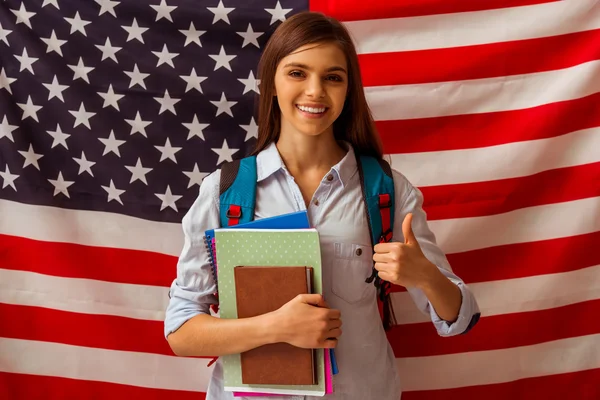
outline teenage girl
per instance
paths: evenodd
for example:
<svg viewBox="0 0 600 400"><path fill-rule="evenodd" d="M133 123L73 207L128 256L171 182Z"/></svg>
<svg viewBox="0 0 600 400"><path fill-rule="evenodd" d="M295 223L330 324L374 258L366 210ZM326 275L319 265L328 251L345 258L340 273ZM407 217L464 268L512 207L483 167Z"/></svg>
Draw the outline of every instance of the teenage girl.
<svg viewBox="0 0 600 400"><path fill-rule="evenodd" d="M204 230L219 227L219 171L210 174L202 182L197 199L182 221L186 241L178 262L177 275L170 289L170 301L165 318L165 335L175 354L182 356L216 356L243 352L269 343L282 342L305 348L335 348L340 373L334 377L335 392L326 399L398 400L402 392L394 354L386 336L379 313L375 285L364 282L371 274L373 262L381 280L405 287L418 308L429 315L440 336L463 334L477 321L479 310L473 294L460 278L453 274L426 221L422 195L400 172L393 170L395 190L395 217L392 242L372 246L357 168L356 153L382 158L382 146L364 95L356 50L346 29L336 20L317 13L305 12L289 18L276 29L264 50L259 64L260 96L258 121L259 129L256 148L258 179L256 198L255 219L307 209L311 225L319 231L323 265L323 295L301 295L272 313L248 319L226 320L210 316L209 306L217 303L216 290L203 240ZM208 389L207 400L235 398L223 389L222 365L217 361Z"/></svg>

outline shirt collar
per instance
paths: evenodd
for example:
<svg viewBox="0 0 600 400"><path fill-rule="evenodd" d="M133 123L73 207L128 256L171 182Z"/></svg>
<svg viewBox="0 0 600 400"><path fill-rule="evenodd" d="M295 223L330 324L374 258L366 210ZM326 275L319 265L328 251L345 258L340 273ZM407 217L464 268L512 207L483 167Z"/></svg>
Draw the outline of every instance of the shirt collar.
<svg viewBox="0 0 600 400"><path fill-rule="evenodd" d="M274 141L265 148L265 149L258 153L257 158L257 178L258 182L266 179L277 171L281 170L286 171L285 165L282 160ZM343 187L347 184L350 179L357 171L357 163L355 153L350 143L344 141L343 144L347 151L346 155L336 165L332 166L331 171L340 181Z"/></svg>

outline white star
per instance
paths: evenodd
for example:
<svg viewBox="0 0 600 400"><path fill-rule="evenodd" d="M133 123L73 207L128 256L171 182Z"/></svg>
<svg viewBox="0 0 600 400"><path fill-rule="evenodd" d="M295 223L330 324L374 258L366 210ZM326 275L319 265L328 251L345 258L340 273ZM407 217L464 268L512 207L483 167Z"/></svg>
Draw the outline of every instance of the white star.
<svg viewBox="0 0 600 400"><path fill-rule="evenodd" d="M55 196L60 193L63 193L66 197L70 198L69 192L68 191L68 187L69 187L75 182L73 181L65 181L62 175L62 172L59 172L58 177L56 180L47 180L55 187L53 196Z"/></svg>
<svg viewBox="0 0 600 400"><path fill-rule="evenodd" d="M97 163L87 160L83 151L82 150L82 154L81 158L79 158L73 157L73 160L77 162L79 165L79 170L78 175L80 175L84 172L90 173L88 174L93 177L94 176L91 167Z"/></svg>
<svg viewBox="0 0 600 400"><path fill-rule="evenodd" d="M10 125L8 122L6 114L3 118L2 122L0 125L0 139L4 138L2 137L7 137L8 139L14 143L14 139L12 135L12 132L17 129L18 129L18 126Z"/></svg>
<svg viewBox="0 0 600 400"><path fill-rule="evenodd" d="M244 41L242 45L242 48L249 44L253 44L254 45L258 48L260 48L260 46L257 39L265 33L263 32L254 32L252 27L251 24L248 24L248 27L246 32L236 32L236 33L244 38Z"/></svg>
<svg viewBox="0 0 600 400"><path fill-rule="evenodd" d="M12 95L12 91L10 87L10 83L11 84L18 79L14 78L8 78L6 74L4 68L2 68L0 72L0 90L4 88Z"/></svg>
<svg viewBox="0 0 600 400"><path fill-rule="evenodd" d="M179 33L180 32L186 36L186 40L184 46L184 47L191 43L196 43L199 47L203 47L202 46L200 39L201 36L207 32L205 31L200 30L199 32L195 27L192 21L190 24L190 28L187 30L179 30Z"/></svg>
<svg viewBox="0 0 600 400"><path fill-rule="evenodd" d="M11 173L7 164L4 172L0 171L0 175L3 179L2 189L3 189L10 185L16 192L17 190L14 181L20 176L16 174L11 174Z"/></svg>
<svg viewBox="0 0 600 400"><path fill-rule="evenodd" d="M7 39L7 36L12 32L11 30L3 29L2 24L0 24L0 41L2 41L6 43L6 45L10 45Z"/></svg>
<svg viewBox="0 0 600 400"><path fill-rule="evenodd" d="M69 114L70 112L76 119L74 123L74 128L81 124L85 125L88 129L91 129L90 122L89 124L89 119L95 115L97 114L95 113L86 111L83 102L82 102L78 111L73 111L69 110Z"/></svg>
<svg viewBox="0 0 600 400"><path fill-rule="evenodd" d="M101 186L108 194L108 203L112 200L118 201L122 206L124 204L123 203L120 197L125 191L126 190L120 190L115 187L111 178L110 182L110 186Z"/></svg>
<svg viewBox="0 0 600 400"><path fill-rule="evenodd" d="M168 158L177 163L177 161L175 157L175 154L183 148L179 147L172 147L168 138L167 138L164 146L153 146L156 148L161 152L161 155L160 162Z"/></svg>
<svg viewBox="0 0 600 400"><path fill-rule="evenodd" d="M161 97L154 97L155 100L161 104L161 107L158 113L159 115L163 113L163 112L167 110L172 112L175 116L176 114L177 116L174 105L181 101L180 99L171 98L168 92L168 90L165 90L165 92L164 97L160 98Z"/></svg>
<svg viewBox="0 0 600 400"><path fill-rule="evenodd" d="M22 120L24 120L29 117L33 118L35 121L39 122L38 115L37 117L37 112L43 107L41 106L37 106L32 103L31 96L28 96L28 99L26 104L18 103L17 104L23 111Z"/></svg>
<svg viewBox="0 0 600 400"><path fill-rule="evenodd" d="M272 15L271 21L270 24L271 25L277 21L285 21L286 17L286 14L293 10L291 9L283 9L281 6L279 1L277 1L276 7L273 9L265 9L265 12L266 11Z"/></svg>
<svg viewBox="0 0 600 400"><path fill-rule="evenodd" d="M114 8L115 7L121 3L117 1L107 0L95 0L96 3L101 7L99 11L99 16L105 14L103 13L107 12L111 14L116 18L116 14Z"/></svg>
<svg viewBox="0 0 600 400"><path fill-rule="evenodd" d="M238 149L230 149L228 146L227 140L225 139L222 147L220 148L211 148L212 152L213 151L219 155L216 165L218 165L225 161L233 161L232 155L235 153L240 150Z"/></svg>
<svg viewBox="0 0 600 400"><path fill-rule="evenodd" d="M133 71L129 72L130 71L124 71L124 73L128 75L131 79L129 87L130 88L137 84L141 86L145 89L146 89L146 85L145 84L144 79L148 77L151 74L141 73L138 68L136 63L134 66Z"/></svg>
<svg viewBox="0 0 600 400"><path fill-rule="evenodd" d="M173 22L172 18L173 17L169 14L177 8L177 6L168 6L165 0L161 0L161 1L160 5L150 5L157 13L157 15L155 21L162 19L160 18L164 18L172 22Z"/></svg>
<svg viewBox="0 0 600 400"><path fill-rule="evenodd" d="M40 170L39 163L38 165L38 160L43 157L43 156L44 155L35 153L33 149L31 143L27 152L23 151L18 151L25 159L24 163L23 168L25 168L29 165L32 165L39 170Z"/></svg>
<svg viewBox="0 0 600 400"><path fill-rule="evenodd" d="M254 118L252 117L249 125L240 125L240 127L244 129L246 132L246 136L245 141L247 141L251 138L257 138L258 136L258 126L255 122Z"/></svg>
<svg viewBox="0 0 600 400"><path fill-rule="evenodd" d="M36 13L32 12L28 12L25 7L24 3L21 3L21 6L19 10L12 10L11 8L11 12L17 17L16 22L16 24L23 23L31 29L32 29L31 23L30 20L31 17L35 16Z"/></svg>
<svg viewBox="0 0 600 400"><path fill-rule="evenodd" d="M180 199L182 196L178 195L173 195L170 189L169 185L167 185L167 188L165 194L163 194L155 193L155 194L162 202L160 210L162 211L164 208L169 207L175 210L176 211L178 211L175 202Z"/></svg>
<svg viewBox="0 0 600 400"><path fill-rule="evenodd" d="M234 8L228 8L224 7L222 0L220 0L218 5L215 9L215 7L207 7L208 10L214 14L214 16L212 24L215 24L217 21L222 20L228 24L230 24L229 17L228 19L228 14L234 10L236 9Z"/></svg>
<svg viewBox="0 0 600 400"><path fill-rule="evenodd" d="M245 94L250 91L253 91L260 95L259 88L260 80L256 79L255 78L252 71L250 71L248 79L244 79L238 78L238 82L239 81L245 85L243 94Z"/></svg>
<svg viewBox="0 0 600 400"><path fill-rule="evenodd" d="M133 127L130 133L132 135L139 132L141 134L146 137L148 137L146 133L145 128L153 122L151 121L143 121L141 118L139 111L138 111L134 120L126 120L128 119L124 120Z"/></svg>
<svg viewBox="0 0 600 400"><path fill-rule="evenodd" d="M212 104L218 107L216 115L217 116L223 113L225 113L233 117L232 110L231 112L231 107L238 103L235 101L227 101L226 96L225 98L225 93L222 93L221 99L218 101L211 101Z"/></svg>
<svg viewBox="0 0 600 400"><path fill-rule="evenodd" d="M236 55L230 56L225 53L224 48L222 45L220 51L218 55L208 55L216 61L216 66L215 64L214 71L215 71L221 67L223 67L229 70L230 71L232 71L229 62L235 58L236 58Z"/></svg>
<svg viewBox="0 0 600 400"><path fill-rule="evenodd" d="M120 146L126 142L125 140L117 140L114 135L114 132L111 130L109 137L110 138L98 138L104 145L105 147L102 155L104 156L110 152L112 152L118 156L119 158L120 156L119 146Z"/></svg>
<svg viewBox="0 0 600 400"><path fill-rule="evenodd" d="M103 107L104 108L111 106L117 110L120 111L118 103L118 101L124 97L124 95L117 94L113 91L112 84L110 84L107 92L104 93L98 92L99 95L103 97L104 100Z"/></svg>
<svg viewBox="0 0 600 400"><path fill-rule="evenodd" d="M149 28L147 28L139 27L135 17L131 26L122 26L122 28L126 30L128 33L128 37L126 41L127 42L131 41L131 40L135 39L141 42L142 43L144 43L144 40L142 36Z"/></svg>
<svg viewBox="0 0 600 400"><path fill-rule="evenodd" d="M87 37L87 34L85 30L85 26L91 23L90 21L82 20L79 15L79 12L77 11L74 18L71 18L65 17L65 19L71 26L70 34L72 34L78 31L82 33L83 35Z"/></svg>
<svg viewBox="0 0 600 400"><path fill-rule="evenodd" d="M57 76L55 75L51 84L43 83L43 84L49 91L49 95L48 100L50 100L55 97L59 99L64 103L63 91L67 89L70 86L66 85L60 85L57 79Z"/></svg>
<svg viewBox="0 0 600 400"><path fill-rule="evenodd" d="M60 55L62 57L63 55L61 47L62 46L68 41L58 39L56 35L54 30L53 30L50 38L41 38L41 40L45 42L47 46L47 50L46 53L49 53L53 51Z"/></svg>
<svg viewBox="0 0 600 400"><path fill-rule="evenodd" d="M194 89L198 90L201 93L203 93L201 86L202 82L208 78L206 77L198 76L195 71L195 68L192 68L191 74L187 76L181 76L179 77L187 82L185 93L186 91L186 94L189 90Z"/></svg>
<svg viewBox="0 0 600 400"><path fill-rule="evenodd" d="M48 134L53 138L53 142L51 146L51 148L53 148L59 144L63 146L64 148L68 150L68 146L66 142L66 139L72 135L64 133L63 133L59 124L57 124L57 126L56 131L47 131Z"/></svg>
<svg viewBox="0 0 600 400"><path fill-rule="evenodd" d="M189 178L189 182L187 188L189 188L194 185L196 185L200 186L204 177L209 174L208 173L200 172L197 164L195 164L193 170L191 171L181 171Z"/></svg>
<svg viewBox="0 0 600 400"><path fill-rule="evenodd" d="M21 56L17 55L14 56L19 60L20 64L20 68L19 72L21 72L25 69L29 70L32 74L35 74L32 65L39 59L37 58L29 57L26 48L23 49L23 53Z"/></svg>
<svg viewBox="0 0 600 400"><path fill-rule="evenodd" d="M197 115L194 115L193 121L190 123L182 123L189 131L188 137L187 140L190 140L192 137L197 136L201 138L203 140L205 140L203 133L203 129L207 128L210 124L205 124L199 123Z"/></svg>
<svg viewBox="0 0 600 400"><path fill-rule="evenodd" d="M56 9L60 10L60 8L58 4L57 0L44 0L44 3L42 4L42 8L49 4L53 5Z"/></svg>
<svg viewBox="0 0 600 400"><path fill-rule="evenodd" d="M87 67L83 64L83 60L80 56L80 59L78 65L68 65L68 67L72 69L74 73L73 80L80 79L82 79L88 83L90 83L88 75L91 71L95 69L95 67Z"/></svg>
<svg viewBox="0 0 600 400"><path fill-rule="evenodd" d="M110 38L107 37L106 41L104 46L98 45L95 46L102 51L102 57L101 61L103 61L107 58L110 58L116 62L118 62L117 58L116 57L116 52L120 51L123 47L115 47L111 45Z"/></svg>
<svg viewBox="0 0 600 400"><path fill-rule="evenodd" d="M141 163L141 161L139 157L135 166L125 166L132 174L130 181L131 184L137 180L139 180L148 185L145 174L146 175L148 172L152 171L152 168L145 168Z"/></svg>
<svg viewBox="0 0 600 400"><path fill-rule="evenodd" d="M153 54L158 57L157 67L164 63L168 64L169 65L174 68L174 65L172 59L178 56L180 54L174 53L170 53L169 54L168 49L166 44L165 43L161 52L158 52L152 51Z"/></svg>

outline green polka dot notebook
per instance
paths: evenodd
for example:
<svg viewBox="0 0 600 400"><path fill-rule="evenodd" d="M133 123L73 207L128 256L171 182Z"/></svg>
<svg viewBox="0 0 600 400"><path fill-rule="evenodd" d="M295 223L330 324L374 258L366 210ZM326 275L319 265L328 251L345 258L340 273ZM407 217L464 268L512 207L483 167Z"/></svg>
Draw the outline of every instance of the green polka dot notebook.
<svg viewBox="0 0 600 400"><path fill-rule="evenodd" d="M274 230L266 229L230 229L224 228L215 230L216 250L218 269L218 287L220 318L237 318L236 295L233 269L238 266L309 266L313 268L314 279L313 284L313 293L322 294L322 274L321 255L318 232L314 229L289 230L283 229ZM317 362L318 380L316 385L295 385L291 386L275 385L248 385L242 383L240 354L221 356L224 373L224 386L226 391L272 393L298 395L323 396L325 392L324 354L322 349L317 349Z"/></svg>

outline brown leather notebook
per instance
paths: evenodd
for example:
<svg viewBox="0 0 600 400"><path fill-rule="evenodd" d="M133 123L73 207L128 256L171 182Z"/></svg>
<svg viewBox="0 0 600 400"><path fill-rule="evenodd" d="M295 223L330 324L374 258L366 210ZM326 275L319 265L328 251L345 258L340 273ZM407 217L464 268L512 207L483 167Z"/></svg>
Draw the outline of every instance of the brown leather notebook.
<svg viewBox="0 0 600 400"><path fill-rule="evenodd" d="M239 266L234 268L234 273L238 318L246 318L261 315L278 309L299 294L312 293L312 268L303 266L295 267L271 267ZM316 369L314 363L314 350L299 348L286 343L276 343L259 347L241 354L242 384L303 385L311 385L316 384Z"/></svg>

